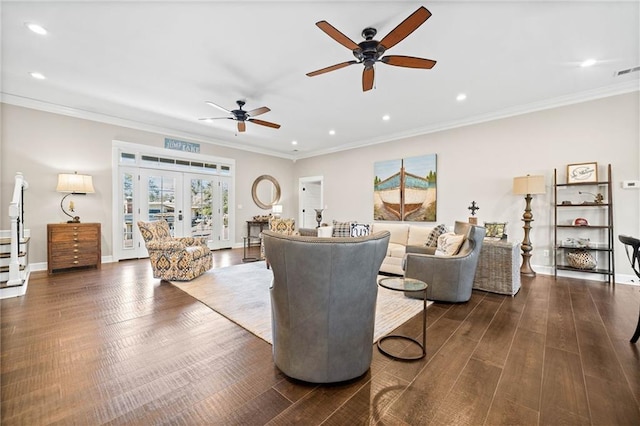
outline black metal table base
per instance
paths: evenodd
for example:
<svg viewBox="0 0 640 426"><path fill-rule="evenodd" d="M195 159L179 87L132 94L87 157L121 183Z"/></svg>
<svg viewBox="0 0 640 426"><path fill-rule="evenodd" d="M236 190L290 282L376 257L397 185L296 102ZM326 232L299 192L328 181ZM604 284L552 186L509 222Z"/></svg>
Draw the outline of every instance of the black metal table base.
<svg viewBox="0 0 640 426"><path fill-rule="evenodd" d="M407 361L412 361L421 359L426 356L426 350L424 344L410 337L401 335L386 335L378 340L377 345L379 351L388 356L398 360ZM421 355L413 356L402 356L391 353L386 350L382 347L382 342L388 339L399 339L408 341L413 343L419 347L421 351Z"/></svg>

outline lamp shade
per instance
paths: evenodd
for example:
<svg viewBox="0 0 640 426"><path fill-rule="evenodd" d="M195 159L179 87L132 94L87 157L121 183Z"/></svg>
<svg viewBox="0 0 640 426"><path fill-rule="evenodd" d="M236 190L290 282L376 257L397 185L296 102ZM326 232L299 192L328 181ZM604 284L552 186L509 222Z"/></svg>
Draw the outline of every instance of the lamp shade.
<svg viewBox="0 0 640 426"><path fill-rule="evenodd" d="M528 175L527 176L515 177L513 181L513 193L518 195L535 194L545 194L545 177L541 175L534 176Z"/></svg>
<svg viewBox="0 0 640 426"><path fill-rule="evenodd" d="M58 192L82 194L91 193L95 193L92 180L92 176L88 175L81 175L76 173L74 174L59 174L56 190Z"/></svg>
<svg viewBox="0 0 640 426"><path fill-rule="evenodd" d="M281 214L283 210L283 206L279 204L273 204L272 207L272 213L275 214Z"/></svg>

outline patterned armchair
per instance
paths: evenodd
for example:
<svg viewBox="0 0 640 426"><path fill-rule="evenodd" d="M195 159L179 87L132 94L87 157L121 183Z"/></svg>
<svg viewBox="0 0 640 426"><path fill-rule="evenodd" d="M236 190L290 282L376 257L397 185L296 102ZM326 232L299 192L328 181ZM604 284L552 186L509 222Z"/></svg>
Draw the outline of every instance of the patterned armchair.
<svg viewBox="0 0 640 426"><path fill-rule="evenodd" d="M282 218L271 218L269 221L269 231L279 233L285 235L294 235L295 231L295 219L291 218L284 219ZM265 259L267 268L270 267L269 263L265 256L264 245L263 239L261 239L261 259Z"/></svg>
<svg viewBox="0 0 640 426"><path fill-rule="evenodd" d="M149 254L154 278L172 281L188 281L201 275L212 267L212 255L210 249L206 246L206 238L182 237L171 237L168 223L164 220L149 222L140 221L137 223Z"/></svg>

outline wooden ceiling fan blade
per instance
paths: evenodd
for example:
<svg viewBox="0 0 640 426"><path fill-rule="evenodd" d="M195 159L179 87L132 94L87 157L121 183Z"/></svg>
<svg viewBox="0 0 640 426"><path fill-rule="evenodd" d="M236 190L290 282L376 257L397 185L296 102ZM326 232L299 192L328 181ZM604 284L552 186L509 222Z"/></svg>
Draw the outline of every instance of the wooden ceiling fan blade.
<svg viewBox="0 0 640 426"><path fill-rule="evenodd" d="M330 24L328 22L323 20L316 23L317 26L324 32L336 41L350 50L354 50L359 48L358 44L353 41Z"/></svg>
<svg viewBox="0 0 640 426"><path fill-rule="evenodd" d="M278 124L262 120L256 119L249 119L250 122L261 125L277 129L279 129L281 126Z"/></svg>
<svg viewBox="0 0 640 426"><path fill-rule="evenodd" d="M435 60L414 57L408 56L394 55L390 55L384 57L380 59L380 62L395 66L413 68L427 69L431 69L436 64Z"/></svg>
<svg viewBox="0 0 640 426"><path fill-rule="evenodd" d="M374 78L374 68L372 67L365 67L362 77L362 83L363 91L367 91L372 89L373 88Z"/></svg>
<svg viewBox="0 0 640 426"><path fill-rule="evenodd" d="M424 6L421 6L383 38L379 43L387 49L388 49L394 46L405 38L414 31L428 19L432 15Z"/></svg>
<svg viewBox="0 0 640 426"><path fill-rule="evenodd" d="M246 128L246 125L244 121L238 121L237 127L239 132L245 132Z"/></svg>
<svg viewBox="0 0 640 426"><path fill-rule="evenodd" d="M231 111L224 108L210 101L205 101L205 104L216 108L228 113L231 113Z"/></svg>
<svg viewBox="0 0 640 426"><path fill-rule="evenodd" d="M349 61L337 64L318 70L305 74L310 77L322 74L339 69L343 68L350 65L357 64L358 62L359 61L352 60L350 61Z"/></svg>
<svg viewBox="0 0 640 426"><path fill-rule="evenodd" d="M257 108L253 110L247 112L247 116L248 115L253 117L256 116L269 112L270 110L268 107L264 106L263 107Z"/></svg>

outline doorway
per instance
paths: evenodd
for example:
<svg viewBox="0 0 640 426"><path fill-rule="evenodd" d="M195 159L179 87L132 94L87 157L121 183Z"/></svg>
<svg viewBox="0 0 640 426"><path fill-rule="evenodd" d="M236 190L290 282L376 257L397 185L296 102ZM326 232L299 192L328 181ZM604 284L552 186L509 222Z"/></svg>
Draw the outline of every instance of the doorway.
<svg viewBox="0 0 640 426"><path fill-rule="evenodd" d="M114 174L114 197L113 250L114 260L135 259L149 256L137 227L137 221L151 221L164 219L168 222L171 235L177 237L205 237L209 249L231 248L234 240L233 229L233 160L226 160L227 164L221 164L220 159L207 158L204 162L202 156L198 156L198 161L186 160L162 149L162 157L156 153L149 155L150 147L144 147L145 153L136 152L126 143L116 144L114 140L117 173ZM119 144L126 144L125 148Z"/></svg>
<svg viewBox="0 0 640 426"><path fill-rule="evenodd" d="M304 177L299 179L299 192L298 196L299 202L299 224L298 228L314 228L318 226L316 219L316 213L315 209L323 208L323 176L313 176L311 177Z"/></svg>

